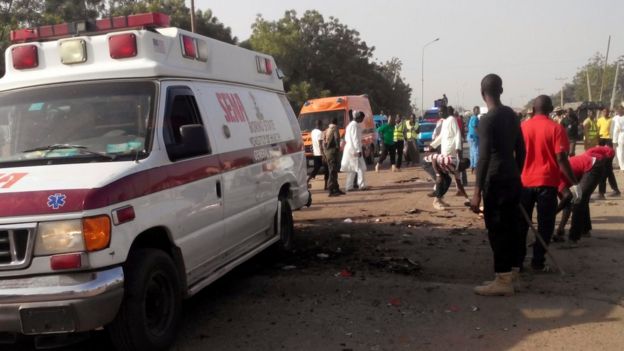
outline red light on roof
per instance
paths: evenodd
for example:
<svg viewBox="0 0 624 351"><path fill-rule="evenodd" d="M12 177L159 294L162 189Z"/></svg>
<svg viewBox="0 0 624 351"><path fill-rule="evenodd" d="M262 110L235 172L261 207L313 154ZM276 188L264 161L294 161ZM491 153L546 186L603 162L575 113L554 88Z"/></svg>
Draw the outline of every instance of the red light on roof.
<svg viewBox="0 0 624 351"><path fill-rule="evenodd" d="M144 26L155 27L168 27L170 23L170 19L167 15L160 13L146 13L144 14L131 15L127 17L128 25L130 27L140 27Z"/></svg>
<svg viewBox="0 0 624 351"><path fill-rule="evenodd" d="M18 42L23 42L31 40L34 40L38 38L38 34L36 29L21 29L19 30L14 30L10 32L10 38L11 42L15 43Z"/></svg>
<svg viewBox="0 0 624 351"><path fill-rule="evenodd" d="M190 58L194 58L193 59L197 57L197 52L196 48L195 39L191 37L183 35L181 36L183 51L183 56Z"/></svg>
<svg viewBox="0 0 624 351"><path fill-rule="evenodd" d="M38 48L34 45L25 45L21 46L13 47L11 51L12 56L13 66L16 69L25 69L34 68L38 67Z"/></svg>
<svg viewBox="0 0 624 351"><path fill-rule="evenodd" d="M27 29L22 29L11 31L10 36L10 40L14 43L48 39L53 39L75 35L86 32L91 33L137 28L152 28L169 26L170 21L169 16L161 13L147 13L141 14L115 17L102 19L95 21L83 21L43 26Z"/></svg>
<svg viewBox="0 0 624 351"><path fill-rule="evenodd" d="M136 36L130 33L128 34L113 35L109 37L109 51L111 58L116 59L135 57L137 54L137 47Z"/></svg>

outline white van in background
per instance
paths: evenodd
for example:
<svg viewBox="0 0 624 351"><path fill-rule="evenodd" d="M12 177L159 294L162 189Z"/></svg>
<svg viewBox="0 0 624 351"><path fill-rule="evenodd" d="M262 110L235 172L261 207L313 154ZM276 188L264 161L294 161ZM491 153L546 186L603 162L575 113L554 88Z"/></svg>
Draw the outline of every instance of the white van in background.
<svg viewBox="0 0 624 351"><path fill-rule="evenodd" d="M284 92L273 58L168 26L169 18L161 14L148 14L12 31L13 45L6 50L7 74L0 82L0 117L2 132L0 143L0 221L0 333L36 335L64 334L106 327L119 350L165 350L173 343L181 311L181 300L192 295L254 255L281 240L281 246L292 246L293 222L291 211L310 204L305 159L297 121Z"/></svg>

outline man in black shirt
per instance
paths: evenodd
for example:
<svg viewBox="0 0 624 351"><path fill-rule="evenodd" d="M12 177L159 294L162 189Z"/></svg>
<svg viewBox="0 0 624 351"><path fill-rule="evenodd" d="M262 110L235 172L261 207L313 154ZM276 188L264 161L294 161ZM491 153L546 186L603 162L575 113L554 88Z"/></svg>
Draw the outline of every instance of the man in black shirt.
<svg viewBox="0 0 624 351"><path fill-rule="evenodd" d="M570 145L570 150L569 157L575 156L576 143L578 139L578 119L573 109L569 108L566 114L563 118L561 122L562 126L566 129L566 131Z"/></svg>
<svg viewBox="0 0 624 351"><path fill-rule="evenodd" d="M501 103L500 96L503 91L501 78L493 73L483 77L481 85L482 96L487 105L489 112L481 118L479 128L479 157L475 189L471 205L473 211L479 214L482 198L484 206L484 218L494 258L495 280L475 289L476 294L488 296L503 295L508 296L514 294L513 281L519 271L519 267L512 267L520 245L519 218L518 214L522 185L520 176L526 153L519 120L514 111Z"/></svg>

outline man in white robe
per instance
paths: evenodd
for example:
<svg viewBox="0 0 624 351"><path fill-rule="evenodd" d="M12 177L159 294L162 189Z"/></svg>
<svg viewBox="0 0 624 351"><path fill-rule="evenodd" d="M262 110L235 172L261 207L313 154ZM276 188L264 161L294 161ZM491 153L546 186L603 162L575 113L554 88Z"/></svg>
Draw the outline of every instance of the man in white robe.
<svg viewBox="0 0 624 351"><path fill-rule="evenodd" d="M354 119L350 122L346 128L344 137L345 141L345 146L343 151L343 155L341 163L341 172L347 173L346 186L346 192L352 191L355 176L357 175L358 188L361 190L366 190L366 186L364 174L366 169L366 165L362 153L362 131L360 125L365 116L363 112L359 111L353 115L355 115Z"/></svg>

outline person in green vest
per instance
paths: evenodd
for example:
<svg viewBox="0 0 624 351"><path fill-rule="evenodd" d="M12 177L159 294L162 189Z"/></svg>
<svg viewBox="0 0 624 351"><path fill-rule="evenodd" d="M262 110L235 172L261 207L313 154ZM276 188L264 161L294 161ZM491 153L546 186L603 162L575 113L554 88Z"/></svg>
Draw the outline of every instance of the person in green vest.
<svg viewBox="0 0 624 351"><path fill-rule="evenodd" d="M394 141L394 135L395 121L393 117L389 115L388 119L388 123L380 126L377 131L381 138L381 154L375 167L375 171L379 172L380 165L382 164L388 155L390 156L391 168L394 173L396 170L395 162L396 152L396 147Z"/></svg>
<svg viewBox="0 0 624 351"><path fill-rule="evenodd" d="M397 114L395 120L394 136L393 139L395 145L397 157L396 162L396 167L395 171L400 172L404 152L406 133L407 128L405 122L400 115Z"/></svg>
<svg viewBox="0 0 624 351"><path fill-rule="evenodd" d="M416 141L419 131L419 123L417 122L415 114L412 113L409 119L405 122L406 130L406 146L407 151L406 156L406 160L409 165L414 165L420 163L420 158L419 151L417 146Z"/></svg>
<svg viewBox="0 0 624 351"><path fill-rule="evenodd" d="M595 116L593 111L589 111L587 117L583 123L584 137L584 146L585 150L587 150L598 145L599 141L599 131Z"/></svg>

